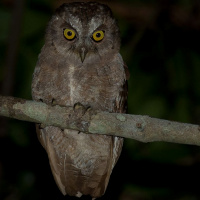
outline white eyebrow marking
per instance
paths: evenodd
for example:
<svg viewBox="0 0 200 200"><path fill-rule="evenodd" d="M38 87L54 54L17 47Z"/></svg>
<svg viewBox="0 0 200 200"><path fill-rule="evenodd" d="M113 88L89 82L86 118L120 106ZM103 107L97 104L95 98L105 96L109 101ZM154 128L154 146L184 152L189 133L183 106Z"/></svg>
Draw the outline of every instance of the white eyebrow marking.
<svg viewBox="0 0 200 200"><path fill-rule="evenodd" d="M97 18L92 18L90 22L89 23L89 33L91 34L101 25L102 25L103 22L101 22L103 21Z"/></svg>

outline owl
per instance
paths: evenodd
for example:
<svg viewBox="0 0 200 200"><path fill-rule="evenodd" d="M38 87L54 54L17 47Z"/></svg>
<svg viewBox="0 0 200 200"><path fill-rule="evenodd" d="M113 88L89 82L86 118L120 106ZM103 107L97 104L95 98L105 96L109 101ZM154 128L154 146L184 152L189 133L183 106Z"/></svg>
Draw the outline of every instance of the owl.
<svg viewBox="0 0 200 200"><path fill-rule="evenodd" d="M33 76L32 87L32 96L35 101L41 101L49 105L73 106L79 103L85 107L103 111L124 113L126 112L127 90L127 79L128 71L119 52L120 48L120 42L119 29L115 20L109 7L103 4L92 2L74 2L72 3L66 3L60 6L50 20L46 29L45 42L40 54L38 60ZM63 195L67 195L79 197L83 195L89 195L95 199L101 196L105 193L110 177L112 171L120 155L123 143L123 138L112 136L92 134L87 134L77 131L67 129L63 130L57 127L51 126L43 127L36 124L37 134L40 142L48 154L50 165L55 181Z"/></svg>

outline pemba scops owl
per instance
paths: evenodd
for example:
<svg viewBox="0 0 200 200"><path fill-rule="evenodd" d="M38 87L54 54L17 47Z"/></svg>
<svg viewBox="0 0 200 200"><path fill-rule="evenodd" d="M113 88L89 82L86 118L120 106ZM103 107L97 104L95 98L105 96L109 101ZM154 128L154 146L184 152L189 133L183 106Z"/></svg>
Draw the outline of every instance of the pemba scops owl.
<svg viewBox="0 0 200 200"><path fill-rule="evenodd" d="M93 109L110 112L122 113L126 113L127 89L127 81L128 71L119 52L120 48L120 40L119 29L115 20L109 7L103 4L92 2L74 2L63 4L58 8L48 24L45 37L45 43L42 49L33 75L32 88L32 96L35 101L42 101L49 105L73 106L77 103ZM67 129L63 130L57 127L49 126L42 128L37 124L37 132L39 140L47 152L53 176L60 190L64 195L68 195L80 197L83 195L89 195L94 198L100 197L104 194L108 184L112 170L116 163L121 152L123 142L123 138L112 136L93 134L87 134L73 130Z"/></svg>

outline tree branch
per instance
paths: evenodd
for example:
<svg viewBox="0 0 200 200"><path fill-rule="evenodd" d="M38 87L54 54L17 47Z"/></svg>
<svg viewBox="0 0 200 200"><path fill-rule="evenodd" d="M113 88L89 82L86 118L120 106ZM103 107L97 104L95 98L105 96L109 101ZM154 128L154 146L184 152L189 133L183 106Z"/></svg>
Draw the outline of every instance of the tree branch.
<svg viewBox="0 0 200 200"><path fill-rule="evenodd" d="M0 96L0 115L20 120L33 122L42 124L42 126L56 126L65 129L72 129L88 133L112 135L127 138L134 139L143 142L163 141L168 142L197 145L200 145L200 125L195 125L175 122L153 118L147 116L123 114L119 113L110 113L88 109L77 103L74 107L64 107L56 105L54 107L41 102L32 101L11 97Z"/></svg>

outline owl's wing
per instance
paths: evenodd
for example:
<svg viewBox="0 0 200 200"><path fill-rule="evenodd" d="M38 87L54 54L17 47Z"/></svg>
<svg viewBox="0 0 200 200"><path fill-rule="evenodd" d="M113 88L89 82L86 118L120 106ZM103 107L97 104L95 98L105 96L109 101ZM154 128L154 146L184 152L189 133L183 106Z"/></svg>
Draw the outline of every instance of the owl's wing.
<svg viewBox="0 0 200 200"><path fill-rule="evenodd" d="M123 64L126 77L126 81L129 80L130 76L130 73L128 67L124 61L124 64Z"/></svg>
<svg viewBox="0 0 200 200"><path fill-rule="evenodd" d="M115 108L114 112L121 113L127 113L127 106L128 88L128 80L130 76L129 69L128 71L128 67L124 62L124 66L125 76L123 87L121 92L120 90L119 98L116 98L115 107ZM115 165L121 153L122 148L123 144L123 138L117 137L113 137L113 155L112 170Z"/></svg>
<svg viewBox="0 0 200 200"><path fill-rule="evenodd" d="M115 103L119 105L117 108L116 112L123 113L127 113L127 105L128 89L128 79L130 78L130 74L128 68L128 66L126 64L125 62L123 66L124 66L125 75L126 75L124 80L123 89L120 94L120 98L121 97L119 101L120 102Z"/></svg>
<svg viewBox="0 0 200 200"><path fill-rule="evenodd" d="M60 190L64 195L68 194L72 196L80 197L82 194L86 195L90 195L93 197L98 197L104 194L112 171L111 167L111 158L110 144L112 144L112 137L110 136L98 135L100 136L92 135L88 135L77 131L65 129L64 131L56 127L49 126L43 129L39 129L38 133L38 137L47 152L49 159L52 173L57 184ZM97 155L100 153L99 157Z"/></svg>

